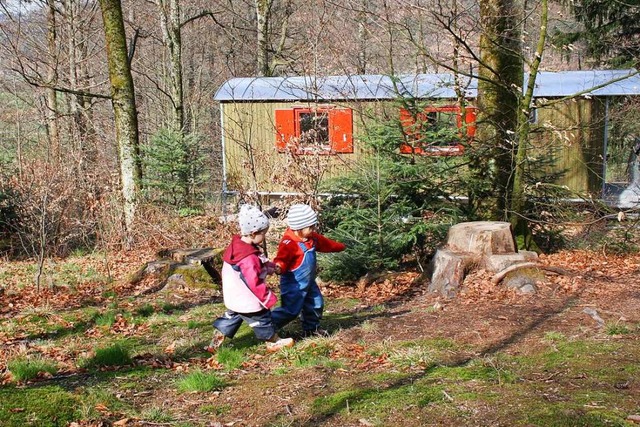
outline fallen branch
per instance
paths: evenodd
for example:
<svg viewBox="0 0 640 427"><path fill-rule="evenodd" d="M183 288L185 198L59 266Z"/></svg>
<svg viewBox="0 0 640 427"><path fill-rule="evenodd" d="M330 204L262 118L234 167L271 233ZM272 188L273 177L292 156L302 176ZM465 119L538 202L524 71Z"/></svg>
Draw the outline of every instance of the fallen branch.
<svg viewBox="0 0 640 427"><path fill-rule="evenodd" d="M561 268L551 266L543 265L533 262L524 262L522 263L514 264L497 273L492 277L491 282L492 284L497 285L510 273L517 270L529 268L536 268L547 271L557 274L566 275L571 275L571 273Z"/></svg>

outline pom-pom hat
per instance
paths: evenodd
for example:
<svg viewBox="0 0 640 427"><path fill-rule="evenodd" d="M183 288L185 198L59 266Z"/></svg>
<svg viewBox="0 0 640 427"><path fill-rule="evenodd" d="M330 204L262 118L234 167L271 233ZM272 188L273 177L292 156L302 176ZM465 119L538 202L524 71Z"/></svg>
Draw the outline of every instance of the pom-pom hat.
<svg viewBox="0 0 640 427"><path fill-rule="evenodd" d="M254 206L246 204L241 206L238 216L238 221L241 234L246 235L266 229L269 227L269 220L263 212Z"/></svg>
<svg viewBox="0 0 640 427"><path fill-rule="evenodd" d="M300 230L314 225L318 223L317 217L317 213L309 206L305 204L295 204L290 207L288 213L287 217L287 221L289 226L292 230Z"/></svg>

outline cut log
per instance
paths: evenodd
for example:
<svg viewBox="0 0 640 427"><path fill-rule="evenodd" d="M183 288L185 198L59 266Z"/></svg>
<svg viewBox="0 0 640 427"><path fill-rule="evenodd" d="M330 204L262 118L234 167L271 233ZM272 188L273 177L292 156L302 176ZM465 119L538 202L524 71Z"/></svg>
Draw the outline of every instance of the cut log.
<svg viewBox="0 0 640 427"><path fill-rule="evenodd" d="M145 293L156 292L162 289L166 291L178 288L205 289L219 289L221 281L219 269L222 263L221 256L224 249L216 248L198 248L194 249L183 249L165 250L158 253L160 259L146 263L129 281L136 284L148 278L155 286L143 291Z"/></svg>
<svg viewBox="0 0 640 427"><path fill-rule="evenodd" d="M551 266L541 265L534 262L523 262L508 267L499 272L494 275L491 281L492 283L497 284L508 274L514 271L521 269L531 268L535 268L546 271L556 274L567 275L571 275L571 273L563 269L557 267Z"/></svg>
<svg viewBox="0 0 640 427"><path fill-rule="evenodd" d="M532 268L537 267L537 264L533 262L525 262L513 265L512 265L495 274L491 281L493 284L497 284L508 274L519 269Z"/></svg>
<svg viewBox="0 0 640 427"><path fill-rule="evenodd" d="M490 272L496 273L504 270L512 265L538 261L538 257L537 253L530 251L521 251L517 253L503 254L494 254L487 256L483 259L484 263L483 267Z"/></svg>

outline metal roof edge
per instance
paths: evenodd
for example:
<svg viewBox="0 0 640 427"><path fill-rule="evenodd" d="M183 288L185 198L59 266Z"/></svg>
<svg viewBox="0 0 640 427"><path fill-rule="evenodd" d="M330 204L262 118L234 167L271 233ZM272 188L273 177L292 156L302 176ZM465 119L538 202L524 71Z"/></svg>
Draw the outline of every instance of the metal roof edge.
<svg viewBox="0 0 640 427"><path fill-rule="evenodd" d="M453 99L457 97L453 89L454 73L425 73L392 76L377 74L365 75L314 76L268 77L237 77L229 79L220 86L214 96L214 100L221 102L243 102L312 101L319 102L388 100L403 96L427 99ZM636 69L601 70L540 71L536 78L535 97L598 96L640 95L640 75ZM473 98L477 96L477 78L464 77L465 98ZM525 73L524 79L525 87L530 73Z"/></svg>

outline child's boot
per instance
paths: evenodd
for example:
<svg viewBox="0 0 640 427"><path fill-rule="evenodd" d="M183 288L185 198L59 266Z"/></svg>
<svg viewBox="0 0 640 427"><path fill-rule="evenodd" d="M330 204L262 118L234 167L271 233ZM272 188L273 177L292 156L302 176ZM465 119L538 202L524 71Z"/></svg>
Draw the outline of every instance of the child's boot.
<svg viewBox="0 0 640 427"><path fill-rule="evenodd" d="M294 346L294 340L291 338L280 338L277 334L266 342L266 348L268 352L274 352L278 351L283 348L288 348Z"/></svg>
<svg viewBox="0 0 640 427"><path fill-rule="evenodd" d="M205 350L210 353L216 353L217 349L221 346L225 339L226 338L224 334L222 334L219 330L215 329L213 337L211 341L208 346L205 347Z"/></svg>

